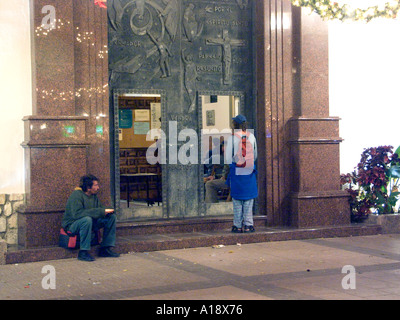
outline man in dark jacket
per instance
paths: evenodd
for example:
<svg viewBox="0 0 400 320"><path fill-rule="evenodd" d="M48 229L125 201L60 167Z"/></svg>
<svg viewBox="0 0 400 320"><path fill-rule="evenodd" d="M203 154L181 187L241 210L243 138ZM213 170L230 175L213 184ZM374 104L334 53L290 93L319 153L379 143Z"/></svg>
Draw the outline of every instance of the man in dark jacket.
<svg viewBox="0 0 400 320"><path fill-rule="evenodd" d="M66 208L62 222L62 226L65 231L69 231L80 236L80 250L78 254L78 260L91 261L96 260L88 253L91 247L92 231L104 228L103 235L103 239L100 245L99 257L117 257L120 255L110 249L115 246L116 230L116 218L114 214L114 209L108 209L101 204L97 196L99 189L99 179L92 175L84 175L80 181L80 187L74 190L67 201Z"/></svg>

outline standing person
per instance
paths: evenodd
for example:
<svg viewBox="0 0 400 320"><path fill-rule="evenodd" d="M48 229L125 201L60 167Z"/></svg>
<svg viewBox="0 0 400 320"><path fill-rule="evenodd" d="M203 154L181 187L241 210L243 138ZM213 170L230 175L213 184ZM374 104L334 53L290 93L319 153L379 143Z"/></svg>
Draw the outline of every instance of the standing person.
<svg viewBox="0 0 400 320"><path fill-rule="evenodd" d="M257 157L257 145L255 136L247 128L247 118L240 114L232 119L232 126L234 133L228 140L225 155L226 163L230 163L230 171L227 183L231 189L231 194L233 205L234 216L232 232L236 233L247 232L254 232L253 219L253 209L254 199L258 196L257 179L257 174L255 164L255 160Z"/></svg>
<svg viewBox="0 0 400 320"><path fill-rule="evenodd" d="M99 189L99 179L92 175L86 175L80 178L80 187L74 190L67 201L66 208L62 222L62 227L65 231L69 231L80 236L80 250L78 254L78 259L84 261L92 261L96 260L90 254L92 231L104 228L103 239L100 245L99 256L104 257L117 257L120 255L110 249L115 246L116 230L116 216L113 214L115 209L108 209L101 204L97 196Z"/></svg>
<svg viewBox="0 0 400 320"><path fill-rule="evenodd" d="M229 173L229 165L224 163L224 153L225 145L223 140L220 144L220 146L215 155L213 155L213 151L209 151L209 157L207 161L205 166L208 170L208 176L204 178L205 186L205 202L210 203L218 203L218 192L229 188L226 183L227 177ZM217 139L217 140L219 144L220 139Z"/></svg>

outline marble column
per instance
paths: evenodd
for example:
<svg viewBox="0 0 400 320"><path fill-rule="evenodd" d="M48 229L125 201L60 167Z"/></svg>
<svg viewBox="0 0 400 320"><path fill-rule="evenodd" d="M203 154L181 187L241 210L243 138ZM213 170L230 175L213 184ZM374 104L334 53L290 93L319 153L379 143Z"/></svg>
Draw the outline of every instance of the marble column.
<svg viewBox="0 0 400 320"><path fill-rule="evenodd" d="M109 133L107 37L107 19L106 10L94 5L93 1L81 0L31 0L32 58L33 80L33 106L32 115L24 116L25 130L25 137L22 145L25 151L26 191L26 208L18 215L19 228L18 232L19 244L28 248L57 244L60 225L66 202L69 195L78 185L80 177L88 172L97 176L104 187L100 195L101 200L106 204L110 204ZM48 23L52 17L55 13L54 29L46 29L43 23Z"/></svg>
<svg viewBox="0 0 400 320"><path fill-rule="evenodd" d="M256 17L257 73L257 124L260 155L259 160L260 212L267 215L269 225L274 226L288 225L298 227L343 225L350 223L350 212L347 193L340 190L339 145L342 140L339 136L339 118L329 116L328 30L327 25L317 14L305 14L300 8L292 6L290 0L256 1Z"/></svg>
<svg viewBox="0 0 400 320"><path fill-rule="evenodd" d="M291 160L293 165L293 172L291 184L291 205L290 224L298 227L344 225L350 223L350 209L348 201L348 194L340 189L340 179L339 146L342 140L339 134L339 118L330 116L329 111L329 72L328 49L328 26L318 15L305 13L299 8L293 8L293 26L296 38L294 43L294 68L295 72L294 83L294 107L295 115L289 120Z"/></svg>

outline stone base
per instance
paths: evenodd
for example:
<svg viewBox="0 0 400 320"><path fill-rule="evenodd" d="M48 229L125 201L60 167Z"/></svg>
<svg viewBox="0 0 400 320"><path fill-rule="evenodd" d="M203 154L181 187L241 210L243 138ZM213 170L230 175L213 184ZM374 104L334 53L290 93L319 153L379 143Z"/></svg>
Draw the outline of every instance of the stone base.
<svg viewBox="0 0 400 320"><path fill-rule="evenodd" d="M19 212L18 223L18 245L19 245L25 248L34 248L58 245L58 239L64 210L42 211L36 211L25 209L24 212Z"/></svg>
<svg viewBox="0 0 400 320"><path fill-rule="evenodd" d="M291 196L291 214L289 220L289 225L295 227L301 228L318 226L322 227L327 226L335 226L346 225L351 222L351 215L347 192L337 191L322 194L320 193L296 193Z"/></svg>
<svg viewBox="0 0 400 320"><path fill-rule="evenodd" d="M400 233L400 214L384 214L382 215L370 214L366 220L365 221L366 224L380 225L382 228L382 233L385 234L396 233Z"/></svg>

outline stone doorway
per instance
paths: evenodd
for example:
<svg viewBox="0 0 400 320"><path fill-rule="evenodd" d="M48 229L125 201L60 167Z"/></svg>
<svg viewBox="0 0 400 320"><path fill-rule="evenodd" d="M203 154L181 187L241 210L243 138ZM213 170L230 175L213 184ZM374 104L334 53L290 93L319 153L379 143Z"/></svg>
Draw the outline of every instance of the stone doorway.
<svg viewBox="0 0 400 320"><path fill-rule="evenodd" d="M253 34L254 8L252 0L244 2L233 0L221 2L209 1L157 0L147 1L116 0L108 1L109 29L109 84L111 92L115 127L110 130L114 135L111 148L114 152L115 166L114 170L116 207L121 197L119 161L120 153L118 138L119 134L116 113L117 101L122 94L162 94L161 105L162 130L166 136L166 145L167 163L162 165L162 211L154 216L154 207L148 208L152 217L165 218L182 218L228 214L232 214L231 204L222 205L208 204L204 203L204 174L202 129L206 121L202 112L204 104L203 97L230 97L239 101L237 111L244 113L250 122L249 127L254 128L256 113L254 91L255 84ZM224 126L228 130L232 112L222 106L207 111L211 122L224 117L228 124ZM193 158L189 161L172 161L173 153L180 153L184 148ZM185 131L193 131L193 140L190 139L190 133L184 138L173 139L171 133L176 128L178 135ZM217 128L211 124L206 128Z"/></svg>
<svg viewBox="0 0 400 320"><path fill-rule="evenodd" d="M115 128L112 135L115 158L114 166L112 170L115 183L115 194L114 199L119 221L151 219L160 219L164 218L163 209L162 184L162 165L157 158L161 152L159 144L162 140L162 119L161 115L162 105L162 100L165 99L162 92L142 93L126 90L121 90L114 96L114 120Z"/></svg>

